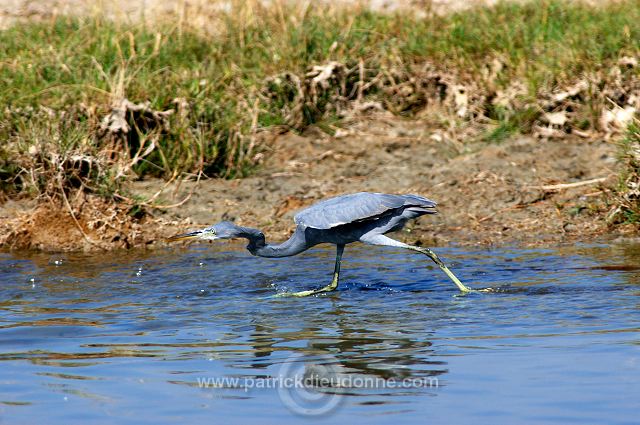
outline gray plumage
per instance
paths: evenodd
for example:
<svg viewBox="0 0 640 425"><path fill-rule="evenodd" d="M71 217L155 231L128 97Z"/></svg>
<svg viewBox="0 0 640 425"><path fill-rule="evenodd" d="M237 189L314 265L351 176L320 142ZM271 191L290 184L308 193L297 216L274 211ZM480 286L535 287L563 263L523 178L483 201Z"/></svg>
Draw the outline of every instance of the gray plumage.
<svg viewBox="0 0 640 425"><path fill-rule="evenodd" d="M427 255L451 278L461 291L469 291L431 250L406 244L387 237L386 233L402 229L407 221L423 215L436 213L436 202L418 195L400 195L362 192L330 198L315 204L297 213L294 218L296 230L288 240L280 244L267 244L264 235L260 230L241 226L225 221L201 230L172 237L170 241L190 239L199 239L246 238L249 242L247 249L254 255L273 258L296 255L316 245L323 243L331 243L337 245L337 255L332 283L318 290L298 292L286 295L303 296L326 292L336 289L343 250L346 244L358 242L374 245L382 245L408 249Z"/></svg>
<svg viewBox="0 0 640 425"><path fill-rule="evenodd" d="M425 213L435 213L436 202L417 195L398 195L375 193L361 192L327 199L299 212L294 216L294 220L297 225L318 229L330 229L341 225L370 220L375 220L385 215L393 214L404 208L424 209Z"/></svg>

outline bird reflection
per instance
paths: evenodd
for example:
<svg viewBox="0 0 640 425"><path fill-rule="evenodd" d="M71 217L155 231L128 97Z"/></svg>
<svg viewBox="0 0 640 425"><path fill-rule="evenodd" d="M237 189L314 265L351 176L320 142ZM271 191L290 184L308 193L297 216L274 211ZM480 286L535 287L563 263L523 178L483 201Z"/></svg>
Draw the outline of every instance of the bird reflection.
<svg viewBox="0 0 640 425"><path fill-rule="evenodd" d="M251 358L236 363L235 367L257 369L265 369L281 363L290 356L292 351L310 359L321 357L332 360L342 373L362 374L383 379L401 379L441 375L447 372L447 362L437 359L438 355L428 338L432 334L418 324L408 325L400 332L391 329L398 324L392 320L387 328L383 315L371 314L366 322L352 312L334 306L334 310L325 313L338 318L333 324L321 327L307 324L300 329L283 331L271 326L267 323L253 324L254 329L248 336L248 343L252 347ZM377 324L376 328L364 326L369 323ZM303 347L298 346L298 341L307 341ZM421 335L420 339L416 339L415 335Z"/></svg>

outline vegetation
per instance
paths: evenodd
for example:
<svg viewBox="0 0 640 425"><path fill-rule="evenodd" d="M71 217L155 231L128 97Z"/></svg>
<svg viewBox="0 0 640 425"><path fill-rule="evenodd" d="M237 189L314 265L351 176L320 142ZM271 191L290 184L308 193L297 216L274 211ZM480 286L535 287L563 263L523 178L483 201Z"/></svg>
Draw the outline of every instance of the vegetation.
<svg viewBox="0 0 640 425"><path fill-rule="evenodd" d="M96 18L58 18L51 22L22 24L0 32L0 102L5 106L0 115L0 190L10 193L55 194L75 187L109 196L116 194L121 181L146 175L174 178L184 174L235 177L246 175L256 163L263 145L264 131L278 126L298 130L314 123L326 129L354 102L375 101L394 113L410 115L435 102L442 102L460 122L479 122L487 140L497 142L518 132L530 132L545 112L556 111L559 105L544 102L554 90L574 83L577 77L602 73L625 55L637 56L640 37L640 8L635 1L614 2L602 8L557 1L510 3L445 16L416 17L403 14L379 14L360 8L342 9L319 6L292 6L288 11L254 2L239 2L207 32L182 23L128 26ZM593 95L592 87L579 93L580 111L571 110L576 129L595 129L604 97ZM495 98L512 90L504 103L494 103Z"/></svg>
<svg viewBox="0 0 640 425"><path fill-rule="evenodd" d="M609 216L609 221L613 223L634 224L640 224L640 127L636 121L629 128L626 136L622 141L620 145L620 160L622 165L618 190L615 194L614 207Z"/></svg>

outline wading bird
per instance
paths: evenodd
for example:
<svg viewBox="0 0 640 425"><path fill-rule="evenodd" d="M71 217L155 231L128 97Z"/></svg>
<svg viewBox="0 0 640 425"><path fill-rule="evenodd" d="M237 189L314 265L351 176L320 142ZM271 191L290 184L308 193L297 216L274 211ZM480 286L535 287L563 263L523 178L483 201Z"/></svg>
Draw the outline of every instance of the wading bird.
<svg viewBox="0 0 640 425"><path fill-rule="evenodd" d="M440 267L462 292L472 291L459 281L434 252L427 248L409 245L385 236L384 234L402 229L407 221L423 215L436 213L436 202L417 195L401 195L361 192L327 199L297 213L294 218L296 229L292 236L285 242L275 245L267 244L264 235L260 230L236 225L226 220L204 229L171 237L168 241L178 241L192 239L212 240L234 238L246 238L249 242L247 248L252 255L271 258L294 256L320 243L330 243L338 246L332 283L319 289L280 294L282 296L307 296L335 290L338 284L341 260L345 245L354 242L403 248L419 252L427 256Z"/></svg>

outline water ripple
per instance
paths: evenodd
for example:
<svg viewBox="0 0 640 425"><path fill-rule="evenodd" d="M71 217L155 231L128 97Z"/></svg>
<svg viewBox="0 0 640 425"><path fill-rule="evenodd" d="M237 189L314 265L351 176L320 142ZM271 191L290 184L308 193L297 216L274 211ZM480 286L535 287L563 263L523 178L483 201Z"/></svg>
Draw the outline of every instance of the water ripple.
<svg viewBox="0 0 640 425"><path fill-rule="evenodd" d="M252 257L232 244L150 252L124 252L98 256L69 254L62 257L36 253L0 254L0 424L5 416L18 423L45 417L48 423L65 423L76 413L88 421L163 422L166 417L181 417L183 422L207 422L224 406L229 423L242 423L260 413L296 423L279 391L246 387L248 382L270 382L284 369L298 367L335 376L386 383L401 382L428 382L430 386L357 388L323 387L316 389L323 398L338 397L342 407L331 412L330 419L352 421L364 415L370 423L384 423L389 415L414 423L426 417L445 417L451 422L478 420L494 423L511 423L513 418L555 418L560 405L565 419L578 422L625 423L640 409L640 252L638 246L578 246L553 249L437 250L466 284L478 288L491 287L492 293L458 294L449 280L422 257L391 249L349 247L345 254L339 291L310 298L271 298L275 293L324 286L331 277L334 250L318 249L296 257L273 260ZM205 390L199 380L207 377L241 379L245 386L229 380ZM580 407L597 400L598 412ZM161 406L155 411L141 408L151 404ZM63 402L65 413L56 413ZM464 397L465 409L457 408Z"/></svg>

